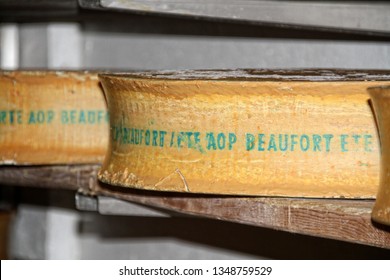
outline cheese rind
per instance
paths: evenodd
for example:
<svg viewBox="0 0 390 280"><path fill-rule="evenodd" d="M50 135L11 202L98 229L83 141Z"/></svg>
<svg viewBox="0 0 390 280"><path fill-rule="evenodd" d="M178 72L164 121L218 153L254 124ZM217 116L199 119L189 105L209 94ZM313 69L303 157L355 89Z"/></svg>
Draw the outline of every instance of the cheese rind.
<svg viewBox="0 0 390 280"><path fill-rule="evenodd" d="M60 71L1 71L0 79L0 164L15 164L19 165L34 164L62 164L85 163L102 163L108 144L109 118L104 96L97 77L97 73Z"/></svg>
<svg viewBox="0 0 390 280"><path fill-rule="evenodd" d="M195 71L192 77L182 72L177 75L153 72L127 75L100 75L110 111L110 147L98 178L103 182L120 186L153 190L198 193L246 195L365 198L375 197L378 185L379 171L379 147L376 127L366 88L381 84L390 84L390 78L383 73L375 78L355 79L358 74L334 78L324 78L320 71L317 78L284 74L282 78L269 78L270 74L246 72L246 76L235 76L221 72L217 79L207 75L207 71L199 73Z"/></svg>

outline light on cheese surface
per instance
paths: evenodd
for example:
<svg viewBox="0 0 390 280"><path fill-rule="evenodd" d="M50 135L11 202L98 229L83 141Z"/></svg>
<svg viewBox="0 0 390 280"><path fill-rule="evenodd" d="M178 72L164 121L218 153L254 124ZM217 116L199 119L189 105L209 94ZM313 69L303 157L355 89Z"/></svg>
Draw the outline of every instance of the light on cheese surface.
<svg viewBox="0 0 390 280"><path fill-rule="evenodd" d="M377 130L366 87L389 83L390 76L384 71L363 72L318 70L271 71L259 70L241 70L237 71L207 71L151 72L124 74L100 74L110 113L110 146L99 176L100 181L114 185L152 190L218 194L281 196L367 198L376 196L379 177L379 146Z"/></svg>
<svg viewBox="0 0 390 280"><path fill-rule="evenodd" d="M15 164L19 165L36 164L63 164L98 163L102 162L108 146L109 116L103 93L98 81L96 73L60 71L1 71L0 79L0 164Z"/></svg>

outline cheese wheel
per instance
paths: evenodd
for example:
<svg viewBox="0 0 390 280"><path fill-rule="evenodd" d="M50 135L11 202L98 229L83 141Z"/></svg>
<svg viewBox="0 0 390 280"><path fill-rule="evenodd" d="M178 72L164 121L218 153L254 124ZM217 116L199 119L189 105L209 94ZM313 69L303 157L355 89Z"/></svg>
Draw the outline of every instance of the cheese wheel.
<svg viewBox="0 0 390 280"><path fill-rule="evenodd" d="M151 190L215 194L270 196L368 198L374 198L378 187L379 169L379 147L377 131L366 88L381 84L390 84L389 72L383 71L277 70L250 70L210 71L151 72L124 74L100 74L110 113L110 136L108 152L98 177L102 182L119 186Z"/></svg>
<svg viewBox="0 0 390 280"><path fill-rule="evenodd" d="M97 77L97 73L59 71L0 71L0 164L15 164L19 165L34 164L64 164L87 163L102 163L108 144L109 127L108 123L109 117L103 93Z"/></svg>

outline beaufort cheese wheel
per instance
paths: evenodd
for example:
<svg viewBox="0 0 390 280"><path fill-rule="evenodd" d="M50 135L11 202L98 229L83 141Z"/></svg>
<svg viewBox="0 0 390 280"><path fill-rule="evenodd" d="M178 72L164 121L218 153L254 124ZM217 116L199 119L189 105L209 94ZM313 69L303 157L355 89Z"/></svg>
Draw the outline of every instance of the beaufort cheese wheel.
<svg viewBox="0 0 390 280"><path fill-rule="evenodd" d="M108 145L109 117L103 93L98 80L97 73L57 71L0 71L0 164L64 164L87 163L102 163Z"/></svg>
<svg viewBox="0 0 390 280"><path fill-rule="evenodd" d="M378 188L379 170L379 144L376 124L366 88L378 85L390 85L390 75L385 71L277 70L248 70L210 71L149 72L126 74L103 74L99 76L103 86L110 113L110 136L108 152L98 177L102 182L118 186L152 190L191 193L270 196L368 198L375 197Z"/></svg>

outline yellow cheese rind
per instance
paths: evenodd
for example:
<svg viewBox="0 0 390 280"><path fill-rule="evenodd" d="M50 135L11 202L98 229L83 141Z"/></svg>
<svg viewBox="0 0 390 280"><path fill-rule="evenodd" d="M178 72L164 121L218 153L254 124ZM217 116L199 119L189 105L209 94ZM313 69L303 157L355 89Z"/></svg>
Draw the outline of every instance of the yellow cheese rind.
<svg viewBox="0 0 390 280"><path fill-rule="evenodd" d="M110 112L110 147L98 178L105 183L121 186L152 190L218 194L315 197L375 198L378 185L379 171L379 148L377 131L366 88L381 84L390 84L389 81L338 80L254 79L177 79L133 74L129 76L121 75L101 75L100 79L103 85Z"/></svg>
<svg viewBox="0 0 390 280"><path fill-rule="evenodd" d="M97 73L60 71L1 71L0 79L0 164L15 164L19 165L34 164L64 164L87 163L101 163L105 155L108 143L108 112L103 93L97 78Z"/></svg>

